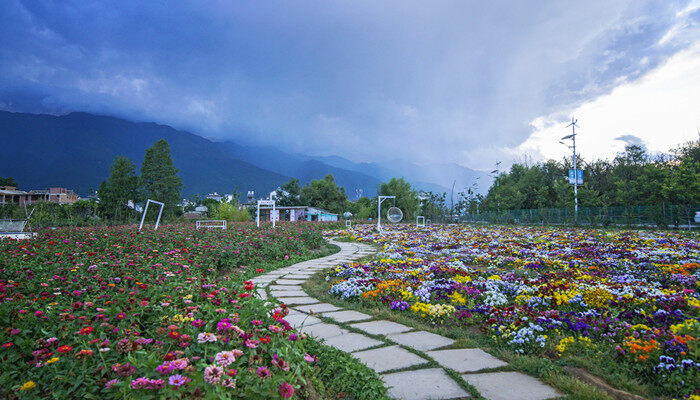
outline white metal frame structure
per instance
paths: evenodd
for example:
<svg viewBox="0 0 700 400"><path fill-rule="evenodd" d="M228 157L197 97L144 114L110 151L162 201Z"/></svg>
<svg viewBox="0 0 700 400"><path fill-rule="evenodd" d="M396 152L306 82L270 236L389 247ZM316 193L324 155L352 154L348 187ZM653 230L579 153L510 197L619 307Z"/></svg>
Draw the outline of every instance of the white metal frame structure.
<svg viewBox="0 0 700 400"><path fill-rule="evenodd" d="M351 228L352 222L351 224L351 220L346 220L345 223L345 227L347 228Z"/></svg>
<svg viewBox="0 0 700 400"><path fill-rule="evenodd" d="M271 218L272 224L274 229L275 227L276 218L274 218L274 214L276 209L276 204L275 200L258 200L257 203L256 220L256 224L258 228L260 225L260 209L271 209Z"/></svg>
<svg viewBox="0 0 700 400"><path fill-rule="evenodd" d="M141 230L143 226L149 203L154 203L160 205L160 208L156 223L154 229L155 231L158 228L161 217L164 207L164 203L149 199L147 199L142 216L141 222L140 223L139 230Z"/></svg>
<svg viewBox="0 0 700 400"><path fill-rule="evenodd" d="M200 220L196 221L196 229L202 228L211 229L209 228L214 228L224 230L228 229L227 228L227 221L225 220Z"/></svg>
<svg viewBox="0 0 700 400"><path fill-rule="evenodd" d="M378 196L378 215L377 228L380 233L381 231L381 204L384 200L389 199L395 199L395 196L380 196L382 195Z"/></svg>
<svg viewBox="0 0 700 400"><path fill-rule="evenodd" d="M416 219L416 226L419 227L425 227L426 225L426 221L424 216L417 216Z"/></svg>

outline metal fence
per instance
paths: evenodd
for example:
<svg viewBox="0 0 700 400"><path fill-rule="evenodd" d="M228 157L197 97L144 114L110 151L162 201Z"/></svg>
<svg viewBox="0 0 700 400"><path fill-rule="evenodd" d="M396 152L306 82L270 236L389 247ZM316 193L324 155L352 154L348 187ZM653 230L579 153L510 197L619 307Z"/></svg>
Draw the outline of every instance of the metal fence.
<svg viewBox="0 0 700 400"><path fill-rule="evenodd" d="M466 215L462 220L466 222L532 224L556 225L561 224L573 224L607 226L611 225L636 227L698 227L698 223L694 222L695 213L700 210L700 204L688 205L676 205L660 204L662 205L638 206L590 207L580 207L576 218L573 208L554 208L509 210L485 212L475 215Z"/></svg>

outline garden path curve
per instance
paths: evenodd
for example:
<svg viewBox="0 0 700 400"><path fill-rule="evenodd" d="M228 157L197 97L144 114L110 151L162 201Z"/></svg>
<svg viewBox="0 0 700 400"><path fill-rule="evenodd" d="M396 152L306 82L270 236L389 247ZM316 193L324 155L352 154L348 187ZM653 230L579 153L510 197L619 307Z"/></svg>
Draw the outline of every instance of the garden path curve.
<svg viewBox="0 0 700 400"><path fill-rule="evenodd" d="M255 277L253 281L259 286L258 293L262 298L267 298L266 286L271 295L291 307L286 320L295 328L353 356L377 372L388 388L389 396L398 399L462 399L472 397L454 378L458 376L478 391L481 396L490 400L543 400L562 396L551 387L530 376L518 372L504 371L508 364L479 349L453 349L448 347L454 343L452 339L390 321L377 319L370 315L321 302L305 293L301 284L312 275L324 269L361 258L376 252L372 247L364 244L331 241L342 249L336 254L299 263Z"/></svg>

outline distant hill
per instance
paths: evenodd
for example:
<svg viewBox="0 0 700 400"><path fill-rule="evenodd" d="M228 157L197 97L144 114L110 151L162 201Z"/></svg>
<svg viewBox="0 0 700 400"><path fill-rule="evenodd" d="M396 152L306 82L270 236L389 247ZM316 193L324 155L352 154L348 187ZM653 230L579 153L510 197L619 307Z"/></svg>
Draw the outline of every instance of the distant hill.
<svg viewBox="0 0 700 400"><path fill-rule="evenodd" d="M77 112L61 116L5 112L0 110L0 176L13 176L21 188L31 189L57 186L70 188L85 196L107 177L109 168L117 155L127 156L140 168L145 150L162 137L170 143L174 165L179 169L184 185L183 195L204 194L216 191L230 194L236 186L241 194L253 189L259 197L294 177L303 184L313 179L319 179L331 173L352 200L360 190L364 196L375 197L379 184L394 177L404 177L418 189L449 193L453 180L457 180L455 193L472 184L476 176L481 176L481 190L487 189L490 182L484 173L452 164L437 164L422 166L404 161L357 163L338 156L316 157L286 152L271 146L246 146L231 142L214 142L192 133L153 123L137 123L114 117Z"/></svg>
<svg viewBox="0 0 700 400"><path fill-rule="evenodd" d="M62 116L43 115L5 112L0 112L0 176L13 176L21 188L31 189L58 186L70 188L82 195L88 194L90 189L96 189L107 176L112 162L117 155L127 156L135 163L138 171L143 160L145 150L162 137L170 144L174 163L183 180L185 195L215 191L231 193L237 185L241 192L254 189L258 194L270 191L289 180L290 176L261 168L236 158L220 145L188 132L176 130L168 126L151 123L136 123L117 118L76 112Z"/></svg>
<svg viewBox="0 0 700 400"><path fill-rule="evenodd" d="M361 189L363 194L371 197L377 194L377 189L381 182L376 176L359 171L350 170L335 166L307 156L292 153L288 153L271 146L246 146L227 141L220 144L233 156L257 166L279 173L295 177L304 183L314 179L318 179L328 174L332 174L339 185L344 187L349 198L354 200L357 189Z"/></svg>
<svg viewBox="0 0 700 400"><path fill-rule="evenodd" d="M329 156L325 157L316 157L317 160L336 167L367 174L371 174L382 181L386 181L394 177L404 177L416 188L428 191L450 193L453 182L455 186L455 194L474 184L479 177L479 192L486 194L492 182L492 178L484 172L467 168L453 163L438 163L423 165L419 165L402 160L397 160L367 163L354 162L338 156Z"/></svg>

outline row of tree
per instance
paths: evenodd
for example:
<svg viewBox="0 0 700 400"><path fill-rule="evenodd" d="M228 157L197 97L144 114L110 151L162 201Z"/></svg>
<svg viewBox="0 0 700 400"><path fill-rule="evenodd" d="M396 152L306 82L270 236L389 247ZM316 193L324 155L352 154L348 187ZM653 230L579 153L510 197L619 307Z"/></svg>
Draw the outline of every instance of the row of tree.
<svg viewBox="0 0 700 400"><path fill-rule="evenodd" d="M579 205L584 207L632 206L669 204L684 205L700 204L700 140L684 144L667 154L650 155L643 146L629 145L612 160L587 161L579 156L577 163L584 171L584 184L578 187ZM415 190L404 178L394 178L378 186L378 195L393 195L397 198L387 204L402 208L406 219L413 220L418 214L434 221L447 220L470 213L510 210L556 208L572 208L574 203L573 187L568 180L568 172L572 167L572 159L552 160L540 163L514 163L510 170L496 177L486 197L470 189L457 193L454 199L446 193L423 192ZM295 178L280 187L276 199L280 205L307 205L319 207L335 213L351 212L357 219L377 218L377 198L364 197L352 202L348 201L345 190L337 185L331 174L320 180L315 180L302 187Z"/></svg>
<svg viewBox="0 0 700 400"><path fill-rule="evenodd" d="M577 158L577 163L584 172L584 183L578 187L578 205L586 207L633 206L669 204L689 205L700 204L700 141L686 143L667 154L650 155L643 146L629 145L612 160L597 160L588 162L582 158ZM465 196L465 207L473 211L475 200L481 202L481 209L490 211L505 210L553 208L571 208L574 203L573 185L568 183L568 171L573 168L571 158L557 162L553 160L537 164L515 163L508 172L498 176L484 199L469 195Z"/></svg>

